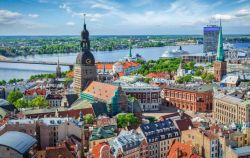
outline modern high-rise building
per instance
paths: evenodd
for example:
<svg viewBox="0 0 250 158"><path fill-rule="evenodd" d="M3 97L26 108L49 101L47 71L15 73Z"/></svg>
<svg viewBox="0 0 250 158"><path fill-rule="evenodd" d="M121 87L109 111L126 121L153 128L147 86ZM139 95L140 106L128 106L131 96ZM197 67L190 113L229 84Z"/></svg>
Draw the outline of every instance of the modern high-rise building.
<svg viewBox="0 0 250 158"><path fill-rule="evenodd" d="M220 28L220 26L214 25L209 25L203 28L203 51L204 53L213 52L215 53L217 49L218 39Z"/></svg>
<svg viewBox="0 0 250 158"><path fill-rule="evenodd" d="M84 90L92 81L96 80L97 76L97 72L95 64L95 59L93 55L90 51L90 47L89 34L88 30L86 29L85 18L84 20L84 27L82 32L81 33L81 45L80 43L81 48L81 52L78 54L76 59L76 63L74 67L74 89L77 94L81 94L79 93Z"/></svg>
<svg viewBox="0 0 250 158"><path fill-rule="evenodd" d="M218 40L218 45L217 50L216 61L214 63L214 77L216 82L220 82L222 80L223 76L227 74L227 62L225 60L225 54L223 48L223 41L222 30L221 21L220 23L220 28Z"/></svg>

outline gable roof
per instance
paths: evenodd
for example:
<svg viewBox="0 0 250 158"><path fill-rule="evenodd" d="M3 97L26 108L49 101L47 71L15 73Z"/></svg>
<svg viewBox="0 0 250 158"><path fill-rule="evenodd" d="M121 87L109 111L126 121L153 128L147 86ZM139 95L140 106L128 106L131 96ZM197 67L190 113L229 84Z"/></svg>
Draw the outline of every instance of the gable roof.
<svg viewBox="0 0 250 158"><path fill-rule="evenodd" d="M181 119L179 120L175 120L175 122L177 126L180 131L187 130L189 129L189 125L192 129L193 127L193 125L191 119Z"/></svg>
<svg viewBox="0 0 250 158"><path fill-rule="evenodd" d="M106 126L93 128L93 130L89 140L91 141L96 140L105 139L110 138L116 136L115 129L116 131L116 126L114 125L109 125L111 126Z"/></svg>
<svg viewBox="0 0 250 158"><path fill-rule="evenodd" d="M179 117L178 116L182 119L191 119L192 117L185 113L184 112L181 114L178 112L174 112L176 113L173 113L161 116L160 117L161 120L171 119L175 117Z"/></svg>
<svg viewBox="0 0 250 158"><path fill-rule="evenodd" d="M92 102L92 106L95 116L96 117L97 117L101 115L106 114L107 116L108 113L107 108L105 103L99 102L94 102L93 104Z"/></svg>
<svg viewBox="0 0 250 158"><path fill-rule="evenodd" d="M172 120L168 119L168 120L157 122L155 122L147 124L142 124L140 127L146 138L149 143L154 142L155 142L167 139L178 137L180 137L180 135L179 131L175 126Z"/></svg>
<svg viewBox="0 0 250 158"><path fill-rule="evenodd" d="M29 96L33 96L35 92L37 95L46 95L46 89L37 88L35 89L30 89L25 91L24 94L24 95Z"/></svg>
<svg viewBox="0 0 250 158"><path fill-rule="evenodd" d="M179 157L175 154L177 154L177 150L180 152L178 153L184 156L181 158L201 158L197 155L192 153L194 152L193 151L194 147L191 145L189 145L193 142L182 143L177 141L175 141L171 147L166 158L168 158Z"/></svg>
<svg viewBox="0 0 250 158"><path fill-rule="evenodd" d="M47 147L46 150L46 158L60 158L58 157L63 158L74 158L74 157L70 151L65 147L67 146L59 146L55 147Z"/></svg>
<svg viewBox="0 0 250 158"><path fill-rule="evenodd" d="M35 144L37 143L37 140L31 136L27 134L21 132L13 131L9 131L0 136L0 146L5 146L10 148L14 150L23 155L26 152Z"/></svg>
<svg viewBox="0 0 250 158"><path fill-rule="evenodd" d="M97 69L104 69L104 64L105 66L106 71L108 69L113 69L113 63L97 63L96 66Z"/></svg>
<svg viewBox="0 0 250 158"><path fill-rule="evenodd" d="M6 111L9 112L16 110L17 110L14 105L9 103L7 100L1 99L0 100L0 108L1 108Z"/></svg>
<svg viewBox="0 0 250 158"><path fill-rule="evenodd" d="M108 143L107 142L103 142L98 144L92 149L92 151L94 158L100 158L103 151L104 150L105 152L105 147L107 151L108 150L109 152L110 148L110 147Z"/></svg>
<svg viewBox="0 0 250 158"><path fill-rule="evenodd" d="M146 77L151 78L165 78L163 79L167 78L170 78L171 73L167 72L153 72L149 73Z"/></svg>
<svg viewBox="0 0 250 158"><path fill-rule="evenodd" d="M115 86L110 84L104 83L93 81L83 92L83 93L88 94L94 97L104 101L107 102L111 101L112 97L114 96L116 91L118 90L118 86Z"/></svg>
<svg viewBox="0 0 250 158"><path fill-rule="evenodd" d="M131 61L132 62L124 62L123 65L123 69L127 69L131 67L136 67L140 65L139 63Z"/></svg>
<svg viewBox="0 0 250 158"><path fill-rule="evenodd" d="M65 96L69 106L70 106L78 99L78 95L76 94L66 94Z"/></svg>

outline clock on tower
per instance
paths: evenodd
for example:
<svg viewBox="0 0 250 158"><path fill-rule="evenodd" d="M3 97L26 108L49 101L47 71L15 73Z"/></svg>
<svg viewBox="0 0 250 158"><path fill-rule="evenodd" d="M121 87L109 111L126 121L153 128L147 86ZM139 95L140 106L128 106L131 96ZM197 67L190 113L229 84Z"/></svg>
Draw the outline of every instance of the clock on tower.
<svg viewBox="0 0 250 158"><path fill-rule="evenodd" d="M84 16L84 25L83 29L81 33L81 41L80 45L81 49L81 52L77 55L76 62L74 69L74 89L76 93L80 94L80 92L84 90L94 79L95 81L97 77L97 73L95 63L95 59L93 55L90 50L89 31L86 29L85 18Z"/></svg>

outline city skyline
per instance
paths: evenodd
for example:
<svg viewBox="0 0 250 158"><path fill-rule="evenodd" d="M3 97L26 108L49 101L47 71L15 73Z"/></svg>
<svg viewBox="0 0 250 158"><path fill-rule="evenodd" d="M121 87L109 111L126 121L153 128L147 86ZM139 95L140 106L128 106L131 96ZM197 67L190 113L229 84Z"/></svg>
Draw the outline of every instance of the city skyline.
<svg viewBox="0 0 250 158"><path fill-rule="evenodd" d="M110 1L104 0L95 0L87 1L73 0L69 1L61 0L52 1L46 0L24 0L16 1L5 0L0 2L0 35L78 35L83 26L83 14L87 15L87 21L91 35L157 35L161 34L166 35L191 34L202 34L202 27L208 24L218 24L218 19L222 18L224 30L224 34L250 34L250 1L246 0L223 0L219 1L211 0L202 1L198 0L184 1L186 0L166 1L162 0L156 1L151 0L127 1L114 0Z"/></svg>

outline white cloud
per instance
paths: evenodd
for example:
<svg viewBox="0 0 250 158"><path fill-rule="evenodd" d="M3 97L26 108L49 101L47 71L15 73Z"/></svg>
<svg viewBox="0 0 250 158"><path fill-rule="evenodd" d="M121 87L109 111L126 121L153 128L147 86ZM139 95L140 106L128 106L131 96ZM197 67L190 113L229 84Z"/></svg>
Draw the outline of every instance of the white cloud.
<svg viewBox="0 0 250 158"><path fill-rule="evenodd" d="M216 20L221 20L219 19L224 20L231 20L235 17L234 16L227 14L216 14L211 17Z"/></svg>
<svg viewBox="0 0 250 158"><path fill-rule="evenodd" d="M83 18L84 16L84 14L85 14L86 17L91 21L98 21L102 16L103 18L103 15L98 13L91 14L93 13L75 13L74 16L79 16Z"/></svg>
<svg viewBox="0 0 250 158"><path fill-rule="evenodd" d="M73 11L69 5L65 4L61 5L59 7L65 10L67 13L72 15L72 17L76 17L75 16L83 18L85 13L86 17L91 21L97 21L104 15L97 13L93 13L77 12Z"/></svg>
<svg viewBox="0 0 250 158"><path fill-rule="evenodd" d="M72 13L72 11L69 5L65 3L61 5L60 4L59 8L63 9L68 13Z"/></svg>
<svg viewBox="0 0 250 158"><path fill-rule="evenodd" d="M69 21L71 22L67 22L66 25L69 26L74 26L75 24L76 23Z"/></svg>
<svg viewBox="0 0 250 158"><path fill-rule="evenodd" d="M248 0L237 0L236 3L243 3L247 1Z"/></svg>
<svg viewBox="0 0 250 158"><path fill-rule="evenodd" d="M0 24L10 24L17 23L20 19L22 16L22 14L17 12L13 12L8 10L0 10Z"/></svg>
<svg viewBox="0 0 250 158"><path fill-rule="evenodd" d="M101 3L95 3L93 4L92 4L91 8L96 8L108 10L112 10L116 9L112 6Z"/></svg>
<svg viewBox="0 0 250 158"><path fill-rule="evenodd" d="M238 12L236 12L235 16L240 17L242 17L250 15L250 9L243 9L239 10Z"/></svg>
<svg viewBox="0 0 250 158"><path fill-rule="evenodd" d="M38 18L40 16L37 14L28 14L29 17L34 18Z"/></svg>
<svg viewBox="0 0 250 158"><path fill-rule="evenodd" d="M207 24L218 24L218 20L221 19L227 22L228 25L232 25L236 26L238 22L248 18L250 8L243 8L235 7L235 9L227 10L223 10L223 12L216 12L220 6L224 4L221 0L211 4L205 1L193 0L180 0L172 1L167 5L161 7L161 9L153 8L152 6L151 10L136 10L138 9L133 10L131 9L128 11L126 7L134 7L136 6L126 6L119 3L112 2L105 0L94 0L84 4L89 8L88 12L83 12L75 11L74 8L71 8L72 3L62 4L60 7L73 17L80 17L82 18L85 13L88 21L99 21L98 23L102 25L105 23L104 21L112 22L113 27L118 28L126 28L129 26L135 30L140 28L140 30L153 28L157 26L157 27L166 28L182 28L183 26L194 27L198 28ZM136 7L146 5L149 6L151 2L154 3L154 0L148 0L145 2L141 0L139 5ZM99 9L102 9L101 12L93 12ZM133 2L134 5L138 2ZM249 24L250 22L245 22Z"/></svg>

